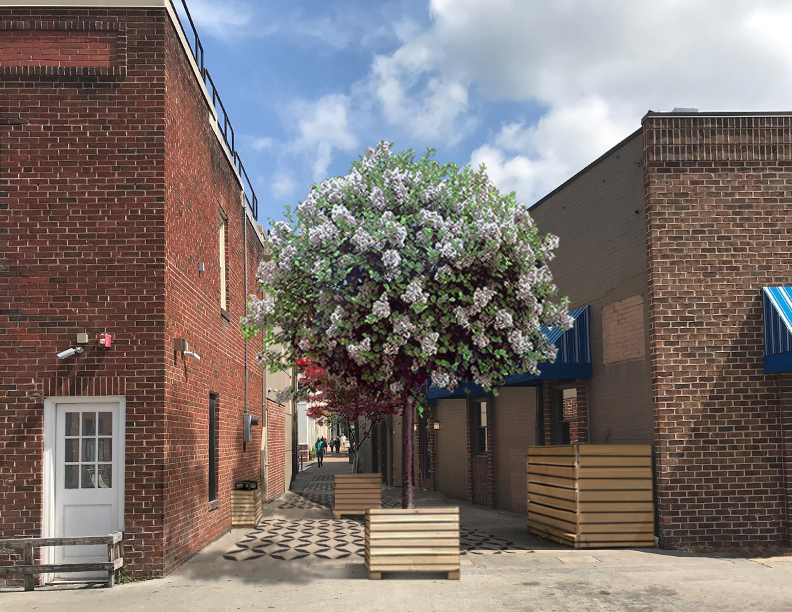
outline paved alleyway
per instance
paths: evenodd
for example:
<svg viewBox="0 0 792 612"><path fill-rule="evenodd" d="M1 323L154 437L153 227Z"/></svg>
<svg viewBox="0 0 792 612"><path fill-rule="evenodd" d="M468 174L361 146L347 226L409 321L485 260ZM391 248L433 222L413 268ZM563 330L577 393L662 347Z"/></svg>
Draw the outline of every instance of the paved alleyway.
<svg viewBox="0 0 792 612"><path fill-rule="evenodd" d="M385 575L383 581L369 581L362 556L363 522L357 519L332 520L332 474L350 469L346 458L330 457L322 468L312 467L300 473L293 490L269 506L258 529L230 532L165 579L125 584L109 589L40 589L32 593L0 590L0 610L67 612L109 608L116 612L139 610L197 611L238 610L313 610L324 607L342 612L362 610L414 611L533 610L627 611L672 610L678 612L785 611L792 609L792 557L739 558L704 556L655 550L570 550L527 535L523 516L452 502L430 492L418 492L418 506L457 505L461 507L462 580L450 582L433 575ZM400 488L385 488L384 506L400 506Z"/></svg>

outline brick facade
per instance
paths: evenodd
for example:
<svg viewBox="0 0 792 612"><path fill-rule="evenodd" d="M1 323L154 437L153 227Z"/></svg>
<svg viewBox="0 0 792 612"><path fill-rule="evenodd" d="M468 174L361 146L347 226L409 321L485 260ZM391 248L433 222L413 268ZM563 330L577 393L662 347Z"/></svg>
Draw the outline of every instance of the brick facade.
<svg viewBox="0 0 792 612"><path fill-rule="evenodd" d="M127 572L163 576L230 527L229 492L237 479L258 479L261 428L254 428L254 441L243 450L244 348L238 321L245 311L244 275L255 291L254 272L264 253L262 242L244 211L240 188L226 152L211 128L203 92L165 10L101 9L5 9L0 9L0 39L1 53L14 54L23 36L36 43L13 63L0 60L0 136L4 145L0 151L0 343L7 349L0 354L0 442L6 450L0 468L0 528L3 537L39 536L42 529L43 402L46 397L120 395L126 398L126 484L124 505ZM207 477L209 393L218 393L219 508L209 511ZM227 215L228 319L220 315L217 235L220 209ZM249 403L253 415L262 414L262 378L251 343ZM77 332L87 332L91 341L81 356L59 361L54 354L75 344ZM176 337L187 339L201 356L201 362L183 358L172 348ZM270 463L271 491L283 491L282 464ZM89 47L67 57L65 41L87 38ZM103 330L113 335L112 349L98 349L94 338ZM248 225L248 271L244 271L243 228ZM275 417L268 430L273 440L284 422Z"/></svg>
<svg viewBox="0 0 792 612"><path fill-rule="evenodd" d="M718 547L789 545L789 481L783 475L790 432L782 428L788 409L781 401L789 392L789 380L780 374L763 375L762 286L790 284L792 219L788 211L792 195L792 116L706 116L680 117L649 115L644 124L644 149L649 286L650 338L657 464L658 512L662 542L666 548L691 542Z"/></svg>
<svg viewBox="0 0 792 612"><path fill-rule="evenodd" d="M267 403L267 443L269 459L268 467L267 502L272 501L284 493L286 488L284 462L286 457L285 422L285 411L284 406L268 399Z"/></svg>

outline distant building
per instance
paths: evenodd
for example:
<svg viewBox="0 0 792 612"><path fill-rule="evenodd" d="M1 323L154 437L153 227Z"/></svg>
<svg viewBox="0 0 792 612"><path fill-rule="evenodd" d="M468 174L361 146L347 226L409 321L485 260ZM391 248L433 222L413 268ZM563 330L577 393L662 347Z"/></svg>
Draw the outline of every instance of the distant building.
<svg viewBox="0 0 792 612"><path fill-rule="evenodd" d="M269 500L283 493L293 471L293 409L268 399L264 389L292 384L287 373L265 377L256 362L257 342L244 343L240 327L248 294L256 292L255 269L266 255L265 240L255 221L255 199L234 146L233 134L203 64L203 52L193 53L193 31L184 34L169 0L113 0L4 2L0 2L0 326L0 448L0 538L103 534L121 529L126 535L125 570L133 574L164 576L231 527L230 494L236 480L259 480ZM243 416L246 411L259 420L248 443L243 440ZM46 548L49 561L64 558L68 551ZM0 573L11 558L0 553Z"/></svg>
<svg viewBox="0 0 792 612"><path fill-rule="evenodd" d="M496 398L471 385L469 395L431 390L434 407L417 425L417 481L450 497L521 513L526 512L526 447L530 445L573 443L653 444L655 453L657 532L662 546L705 545L717 548L790 546L792 496L792 277L792 113L703 113L687 110L673 113L648 113L637 131L537 203L530 210L540 230L560 236L560 247L551 267L561 295L568 295L577 316L575 328L558 337L559 361L543 365L541 377L514 377ZM375 446L389 450L375 463L391 483L400 484L400 418L380 430Z"/></svg>

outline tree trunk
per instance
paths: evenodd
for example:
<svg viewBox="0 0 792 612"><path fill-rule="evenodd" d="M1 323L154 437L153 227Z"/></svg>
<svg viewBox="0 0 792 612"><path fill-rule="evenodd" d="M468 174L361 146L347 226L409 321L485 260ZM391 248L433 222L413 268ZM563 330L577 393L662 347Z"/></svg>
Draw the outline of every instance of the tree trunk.
<svg viewBox="0 0 792 612"><path fill-rule="evenodd" d="M355 474L360 473L358 472L359 462L359 455L358 451L353 453L352 469L352 473Z"/></svg>
<svg viewBox="0 0 792 612"><path fill-rule="evenodd" d="M409 394L406 393L403 400L402 431L402 449L403 453L402 460L403 479L402 498L402 508L407 509L412 509L416 507L415 492L414 451L414 407L409 399Z"/></svg>

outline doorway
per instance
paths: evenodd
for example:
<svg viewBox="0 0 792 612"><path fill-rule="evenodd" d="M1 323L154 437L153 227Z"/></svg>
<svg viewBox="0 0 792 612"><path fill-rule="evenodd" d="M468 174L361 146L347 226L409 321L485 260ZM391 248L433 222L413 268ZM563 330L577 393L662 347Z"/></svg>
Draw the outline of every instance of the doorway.
<svg viewBox="0 0 792 612"><path fill-rule="evenodd" d="M118 397L76 397L72 398L52 398L45 400L45 463L44 476L45 486L44 529L45 537L75 537L104 535L123 530L124 457L125 400ZM107 546L58 546L45 549L45 563L78 563L101 562L107 560ZM107 572L70 573L45 577L47 581L96 579L106 582Z"/></svg>
<svg viewBox="0 0 792 612"><path fill-rule="evenodd" d="M478 397L470 399L470 414L469 418L471 438L471 472L473 495L473 503L492 506L490 462L492 452L490 436L491 405L487 398Z"/></svg>

